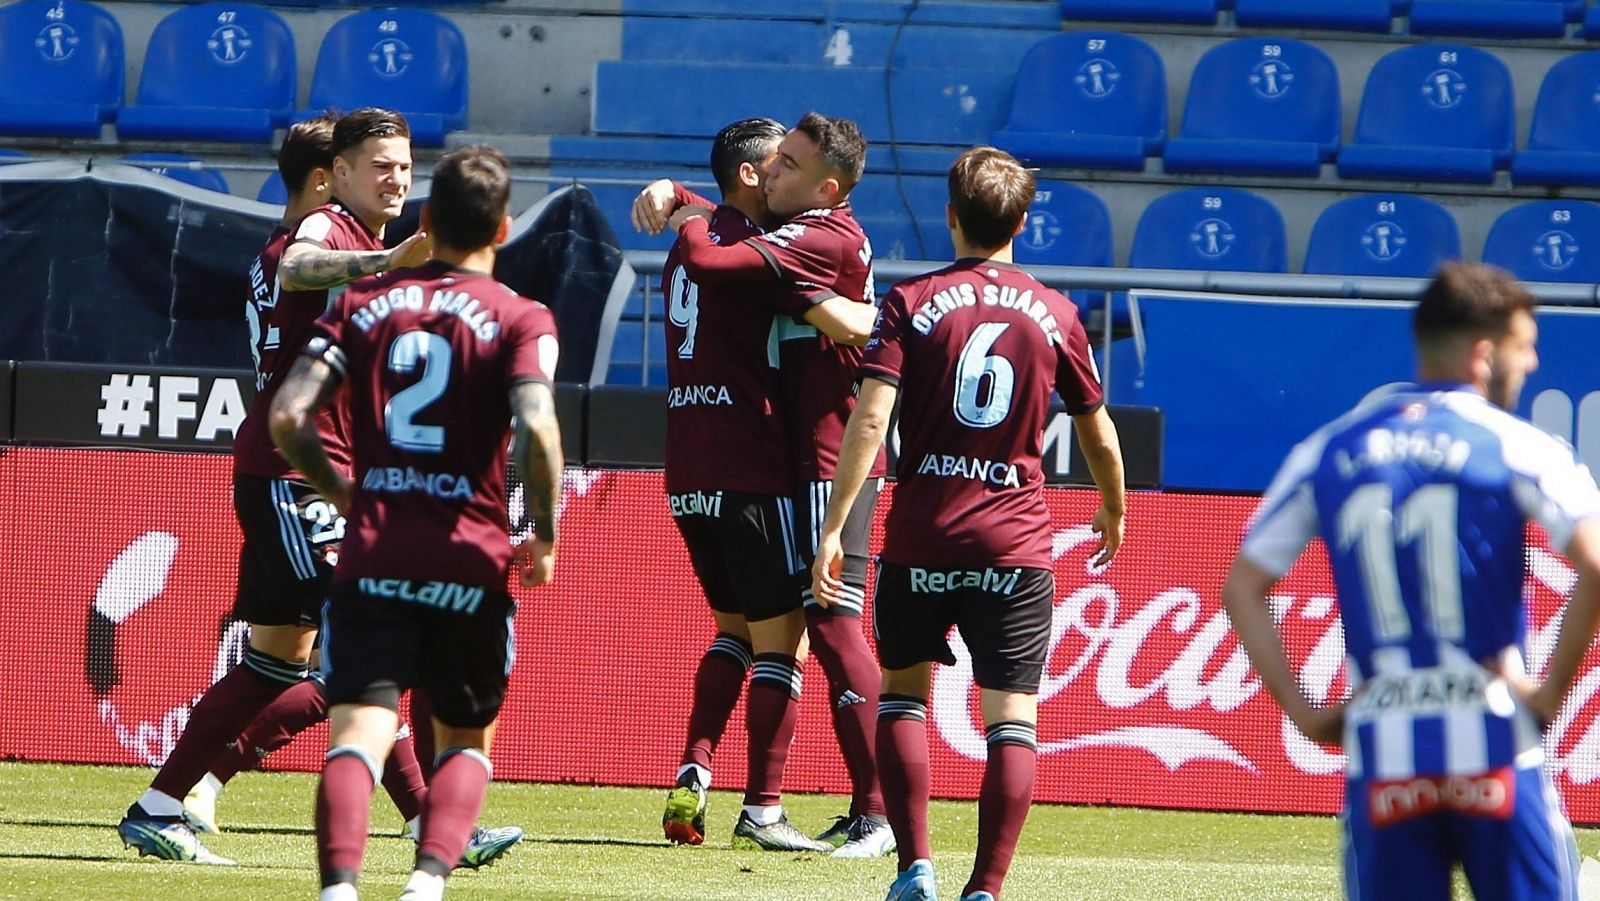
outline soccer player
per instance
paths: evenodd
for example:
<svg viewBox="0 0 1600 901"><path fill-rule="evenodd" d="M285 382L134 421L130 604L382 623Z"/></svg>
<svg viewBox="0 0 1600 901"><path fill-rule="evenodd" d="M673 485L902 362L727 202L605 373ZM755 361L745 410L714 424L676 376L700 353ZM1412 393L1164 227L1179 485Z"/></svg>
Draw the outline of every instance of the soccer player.
<svg viewBox="0 0 1600 901"><path fill-rule="evenodd" d="M1460 863L1477 898L1576 900L1579 862L1573 836L1542 763L1541 727L1554 720L1600 620L1600 491L1569 445L1511 414L1527 375L1537 367L1534 298L1505 272L1479 264L1447 263L1420 297L1412 322L1420 383L1383 392L1312 434L1292 451L1266 493L1223 588L1223 602L1262 682L1295 725L1311 740L1342 745L1347 755L1344 868L1348 898L1423 901L1451 898L1452 865ZM1352 692L1348 701L1318 709L1305 697L1288 662L1266 597L1315 535L1324 539L1337 590ZM1525 523L1535 519L1579 573L1542 683L1532 686L1525 671Z"/></svg>
<svg viewBox="0 0 1600 901"><path fill-rule="evenodd" d="M287 214L253 265L250 313L258 392L235 441L234 505L244 536L235 613L252 625L245 659L209 689L191 713L186 728L150 787L129 809L117 828L125 844L164 859L209 863L232 863L206 850L186 817L181 799L207 775L209 763L271 702L290 691L302 703L319 703L315 686L304 682L321 606L344 523L337 506L314 491L271 445L265 413L293 360L282 348L303 346L331 293L356 276L426 260L431 246L422 232L392 250L382 249L382 226L399 214L411 182L409 131L397 113L364 108L333 122L325 117L291 127L280 153L280 173L291 190L290 211L306 212L291 229ZM342 422L331 411L322 419L339 466L349 466Z"/></svg>
<svg viewBox="0 0 1600 901"><path fill-rule="evenodd" d="M672 842L702 843L712 755L753 664L748 713L750 761L746 805L735 826L735 842L770 850L832 851L834 846L810 839L789 823L779 802L783 767L792 738L799 687L800 580L805 568L793 542L792 470L778 375L767 349L775 311L803 319L844 340L865 341L875 310L837 296L812 304L782 292L696 283L681 261L682 242L670 252L663 274L669 386L665 479L670 508L716 620L717 634L697 667L684 756L663 817L663 831ZM708 237L721 246L759 235L770 220L764 189L766 169L785 131L772 119L746 119L725 127L714 140L710 163L724 200L711 214Z"/></svg>
<svg viewBox="0 0 1600 901"><path fill-rule="evenodd" d="M325 315L270 410L271 434L284 455L320 493L347 511L349 526L323 618L323 664L331 710L330 746L318 792L316 817L324 901L353 898L368 831L369 799L397 730L399 694L416 684L426 687L433 704L435 738L443 750L423 806L421 842L402 899L424 901L441 898L445 878L462 854L491 778L490 744L512 662L514 605L505 585L515 555L524 587L550 580L556 541L555 513L562 463L551 384L558 353L552 313L492 279L496 248L509 231L510 167L500 152L478 144L445 155L434 170L432 196L421 221L435 243L435 261L351 287ZM317 428L317 418L346 381L351 424L352 474L348 476L329 458ZM508 532L504 465L514 415L517 464L523 475L533 535L513 551Z"/></svg>
<svg viewBox="0 0 1600 901"><path fill-rule="evenodd" d="M713 241L704 209L689 206L675 212L668 224L679 230L679 259L690 279L702 288L775 294L780 305L800 310L841 301L867 319L875 315L870 244L850 209L849 196L865 170L866 143L854 122L810 112L784 135L766 168L765 197L771 216L784 224L738 243ZM884 813L871 740L877 679L860 622L865 597L866 549L873 505L886 465L880 451L869 488L862 492L849 526L848 596L830 610L812 600L803 572L800 581L803 611L784 619L786 629L806 633L828 679L834 726L853 785L852 809L819 837L844 857L878 856L893 850L895 840ZM844 424L854 403L854 375L864 340L847 340L791 314L776 320L785 426L794 467L793 484L800 560L812 557L821 511L826 505ZM746 811L758 827L774 815L778 798L776 781L770 794L747 792ZM764 676L783 677L782 670L799 665L785 649L785 659L758 660L752 691ZM781 760L777 760L772 779L781 778Z"/></svg>
<svg viewBox="0 0 1600 901"><path fill-rule="evenodd" d="M882 674L876 738L881 782L899 848L899 874L888 892L889 901L935 898L928 832L929 758L926 721L932 662L956 663L945 637L954 624L969 648L987 734L988 758L980 791L976 861L962 898L989 901L998 897L1030 805L1036 765L1037 692L1048 649L1054 601L1048 509L1044 501L1041 453L1052 388L1064 401L1102 500L1091 524L1100 537L1094 562L1108 564L1122 541L1124 513L1123 469L1117 434L1105 408L1087 337L1071 303L1012 264L1012 241L1022 228L1035 191L1034 176L1003 151L983 146L964 153L950 168L948 222L959 259L949 267L899 283L888 294L861 367L861 396L848 423L813 567L813 595L823 604L847 603L851 595L844 538L857 492L869 476L898 396L901 447L874 602L874 625Z"/></svg>

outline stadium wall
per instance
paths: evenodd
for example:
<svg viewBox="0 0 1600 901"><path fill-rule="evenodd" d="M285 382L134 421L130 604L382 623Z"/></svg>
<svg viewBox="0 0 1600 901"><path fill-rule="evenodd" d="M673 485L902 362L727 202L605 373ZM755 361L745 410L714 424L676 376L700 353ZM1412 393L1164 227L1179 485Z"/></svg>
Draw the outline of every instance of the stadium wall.
<svg viewBox="0 0 1600 901"><path fill-rule="evenodd" d="M0 758L116 764L156 764L169 752L193 702L241 650L243 626L228 619L239 539L229 508L230 460L222 455L15 447L0 455L0 544L7 558L0 585ZM1327 814L1339 807L1341 759L1299 737L1262 690L1220 611L1218 595L1229 559L1254 502L1251 498L1135 492L1130 501L1128 542L1112 568L1098 573L1087 567L1092 490L1049 489L1057 592L1051 655L1041 693L1039 801ZM493 755L502 779L625 785L665 785L677 763L693 665L711 636L710 621L666 509L658 472L571 469L563 485L563 539L555 585L532 593L513 586L518 602L516 671ZM1306 687L1320 698L1343 692L1342 645L1325 558L1315 551L1291 572L1272 597ZM968 656L957 642L958 665L940 670L933 690L934 790L940 797L975 797L985 751ZM1548 735L1551 766L1574 820L1600 823L1600 732L1595 727L1600 657L1591 653L1571 703ZM795 791L845 792L848 787L828 723L820 671L812 663L786 786ZM1530 560L1530 660L1540 667L1552 646L1558 607L1574 575L1535 535ZM738 787L745 774L743 732L735 724L716 757L716 785ZM270 761L275 768L316 769L325 732L305 735Z"/></svg>

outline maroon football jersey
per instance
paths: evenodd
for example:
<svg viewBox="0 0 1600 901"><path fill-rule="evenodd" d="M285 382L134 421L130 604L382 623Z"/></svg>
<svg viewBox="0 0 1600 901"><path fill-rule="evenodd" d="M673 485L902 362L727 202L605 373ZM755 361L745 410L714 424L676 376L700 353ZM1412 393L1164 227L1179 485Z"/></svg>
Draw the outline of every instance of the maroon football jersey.
<svg viewBox="0 0 1600 901"><path fill-rule="evenodd" d="M855 403L855 377L862 358L860 348L838 344L808 325L787 317L777 321L783 401L798 481L832 480L846 424ZM781 280L779 308L792 299L809 303L833 295L870 304L874 302L871 245L848 205L805 212L772 231L747 241L767 259ZM870 474L878 477L886 473L886 457L881 451Z"/></svg>
<svg viewBox="0 0 1600 901"><path fill-rule="evenodd" d="M354 283L316 325L317 336L306 349L345 376L342 391L351 411L355 490L335 579L342 582L360 578L500 587L506 579L512 551L508 535L505 472L512 413L507 393L513 384L527 379L550 383L558 360L554 318L546 306L518 295L489 276L436 262Z"/></svg>
<svg viewBox="0 0 1600 901"><path fill-rule="evenodd" d="M1042 448L1052 389L1061 396L1070 415L1091 412L1104 401L1087 338L1072 303L1012 265L966 258L945 269L896 284L887 297L860 373L900 385L898 480L886 526L883 560L901 565L1049 567L1051 542L1049 515L1043 499Z"/></svg>
<svg viewBox="0 0 1600 901"><path fill-rule="evenodd" d="M742 284L696 285L680 262L680 246L676 242L665 263L662 286L667 349L668 398L665 485L668 494L706 490L728 490L788 497L792 490L793 468L779 402L780 390L776 359L768 351L776 294L770 286ZM709 236L718 245L730 245L760 233L760 229L736 208L718 205L711 220Z"/></svg>
<svg viewBox="0 0 1600 901"><path fill-rule="evenodd" d="M315 322L329 309L331 300L344 288L310 291L282 291L276 275L283 252L290 243L309 243L328 250L363 251L384 249L380 238L336 202L313 209L296 226L291 240L289 230L275 230L251 268L254 346L257 392L233 443L235 472L271 478L300 478L273 445L268 429L268 410L279 387L312 334ZM320 413L319 427L330 461L341 471L349 471L350 461L347 413L339 402Z"/></svg>

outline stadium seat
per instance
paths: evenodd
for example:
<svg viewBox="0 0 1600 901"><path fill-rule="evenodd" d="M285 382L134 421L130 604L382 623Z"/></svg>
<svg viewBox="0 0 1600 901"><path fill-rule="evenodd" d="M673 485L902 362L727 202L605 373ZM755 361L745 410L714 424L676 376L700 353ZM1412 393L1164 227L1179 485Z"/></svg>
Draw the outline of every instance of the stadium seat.
<svg viewBox="0 0 1600 901"><path fill-rule="evenodd" d="M622 60L673 60L681 62L741 62L769 64L882 67L889 62L892 48L895 67L907 69L935 69L947 66L952 59L960 59L964 68L1011 69L1032 44L1056 31L1001 27L991 23L981 27L951 27L947 25L912 25L901 29L896 15L893 25L870 21L842 21L836 9L834 25L796 20L756 19L633 17L622 20Z"/></svg>
<svg viewBox="0 0 1600 901"><path fill-rule="evenodd" d="M81 0L19 0L0 8L0 134L99 138L102 123L111 122L124 99L124 47L121 27L112 15L97 5Z"/></svg>
<svg viewBox="0 0 1600 901"><path fill-rule="evenodd" d="M121 162L139 167L190 185L226 194L230 189L225 177L215 169L200 168L201 161L195 158L176 154L158 153L145 153L121 157Z"/></svg>
<svg viewBox="0 0 1600 901"><path fill-rule="evenodd" d="M1177 173L1214 172L1218 173L1317 176L1323 163L1332 160L1340 139L1340 101L1337 69L1325 52L1303 41L1267 37L1238 39L1214 47L1203 55L1193 70L1180 133L1169 141L1162 157L1166 171Z"/></svg>
<svg viewBox="0 0 1600 901"><path fill-rule="evenodd" d="M137 102L123 108L117 118L118 137L146 139L269 142L275 129L288 123L296 98L296 64L293 37L285 21L268 9L248 4L212 3L181 8L165 17L156 27L146 49Z"/></svg>
<svg viewBox="0 0 1600 901"><path fill-rule="evenodd" d="M909 27L928 25L957 27L949 29L956 33L973 28L996 29L1020 29L1029 28L1059 30L1061 15L1055 4L1033 0L1017 2L996 2L992 0L940 0L936 2L920 2L916 0L831 0L828 13L835 24L860 22L898 25L904 21Z"/></svg>
<svg viewBox="0 0 1600 901"><path fill-rule="evenodd" d="M326 109L349 110L366 106L377 106L400 111L408 120L414 145L443 146L445 133L466 127L468 110L468 61L466 43L459 29L444 17L423 9L373 9L353 14L334 24L323 40L317 58L309 100L309 112L300 114L307 119Z"/></svg>
<svg viewBox="0 0 1600 901"><path fill-rule="evenodd" d="M1250 28L1274 28L1281 27L1368 31L1386 33L1391 30L1393 17L1401 3L1390 0L1325 0L1313 3L1302 0L1236 0L1235 19L1240 26Z"/></svg>
<svg viewBox="0 0 1600 901"><path fill-rule="evenodd" d="M1503 62L1483 50L1459 45L1432 44L1408 47L1388 53L1375 64L1367 80L1353 142L1344 145L1339 152L1339 174L1343 177L1426 181L1491 183L1496 169L1509 165L1514 141L1514 103L1511 76Z"/></svg>
<svg viewBox="0 0 1600 901"><path fill-rule="evenodd" d="M874 260L921 260L948 261L954 258L955 250L949 231L942 216L937 219L922 217L915 221L903 214L898 216L861 217L859 221L869 238ZM880 292L888 289L891 284L881 283L876 286Z"/></svg>
<svg viewBox="0 0 1600 901"><path fill-rule="evenodd" d="M1061 15L1063 19L1163 22L1209 25L1216 23L1218 0L1061 0Z"/></svg>
<svg viewBox="0 0 1600 901"><path fill-rule="evenodd" d="M969 145L986 141L997 127L1014 76L1009 71L955 68L892 70L890 76L895 121L891 127L883 70L874 68L612 60L603 60L596 67L592 125L598 134L711 137L733 119L764 114L792 124L813 108L857 121L869 142L890 140L914 144Z"/></svg>
<svg viewBox="0 0 1600 901"><path fill-rule="evenodd" d="M1484 261L1504 268L1525 281L1595 284L1600 281L1600 205L1583 200L1550 200L1527 203L1506 211L1493 224L1486 239L1482 257Z"/></svg>
<svg viewBox="0 0 1600 901"><path fill-rule="evenodd" d="M676 17L749 18L801 19L820 22L827 18L829 0L623 0L621 11L626 16L661 15Z"/></svg>
<svg viewBox="0 0 1600 901"><path fill-rule="evenodd" d="M10 149L0 148L0 164L9 164L27 162L33 160L32 156L26 152Z"/></svg>
<svg viewBox="0 0 1600 901"><path fill-rule="evenodd" d="M1421 35L1445 35L1505 38L1561 37L1565 35L1570 5L1567 0L1413 0L1409 14L1410 33ZM1576 10L1581 17L1582 6L1580 2Z"/></svg>
<svg viewBox="0 0 1600 901"><path fill-rule="evenodd" d="M1113 235L1109 208L1099 196L1079 186L1062 181L1040 180L1022 232L1013 243L1014 261L1022 266L1045 265L1110 267L1113 263ZM1084 313L1103 303L1103 292L1076 290L1067 293Z"/></svg>
<svg viewBox="0 0 1600 901"><path fill-rule="evenodd" d="M1158 53L1142 39L1114 32L1086 31L1056 35L1036 44L1022 59L1015 81L1009 119L992 141L1021 159L1037 165L1142 170L1147 156L1159 153L1166 140L1167 113L1165 68Z"/></svg>
<svg viewBox="0 0 1600 901"><path fill-rule="evenodd" d="M1600 132L1600 103L1596 103L1596 89L1600 82L1600 50L1564 58L1550 68L1542 84L1534 111L1527 146L1516 154L1511 169L1513 181L1520 184L1600 186L1600 151L1594 139Z"/></svg>
<svg viewBox="0 0 1600 901"><path fill-rule="evenodd" d="M1422 278L1432 276L1440 263L1461 257L1459 230L1453 216L1439 204L1424 198L1400 194L1375 194L1348 198L1331 204L1318 218L1311 232L1304 264L1306 274Z"/></svg>
<svg viewBox="0 0 1600 901"><path fill-rule="evenodd" d="M666 352L664 326L659 318L652 318L648 325L644 321L624 319L618 321L612 343L610 360L606 377L606 384L627 385L666 385Z"/></svg>
<svg viewBox="0 0 1600 901"><path fill-rule="evenodd" d="M1148 206L1136 226L1129 265L1135 268L1261 272L1287 272L1285 227L1281 214L1271 202L1251 192L1230 188L1201 187L1177 191L1159 198Z"/></svg>
<svg viewBox="0 0 1600 901"><path fill-rule="evenodd" d="M280 174L274 170L266 178L258 191L256 198L260 202L278 205L286 205L288 200L287 191Z"/></svg>

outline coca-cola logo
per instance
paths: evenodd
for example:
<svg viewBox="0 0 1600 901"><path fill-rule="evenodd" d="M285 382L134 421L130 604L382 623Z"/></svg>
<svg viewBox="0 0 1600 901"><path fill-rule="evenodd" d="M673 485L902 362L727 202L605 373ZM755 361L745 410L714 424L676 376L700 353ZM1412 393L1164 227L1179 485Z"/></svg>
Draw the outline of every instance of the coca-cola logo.
<svg viewBox="0 0 1600 901"><path fill-rule="evenodd" d="M1114 570L1096 570L1088 562L1095 535L1086 523L1054 532L1052 547L1058 590L1046 667L1040 688L1040 754L1049 755L1094 748L1125 749L1149 756L1171 771L1197 761L1211 761L1251 774L1267 765L1262 756L1277 754L1297 771L1310 776L1333 776L1343 771L1344 755L1306 739L1265 694L1214 590L1228 561L1212 548L1187 584L1151 585L1143 578L1112 580ZM1346 696L1343 636L1330 580L1323 576L1326 591L1271 594L1269 603L1305 692L1320 705ZM1579 678L1560 717L1550 726L1546 740L1552 770L1580 785L1600 780L1600 732L1589 702L1600 692L1600 668L1590 668ZM937 732L950 749L969 760L982 760L986 753L969 652L957 634L952 636L956 665L937 670L931 703ZM1528 597L1534 622L1528 638L1528 670L1541 674L1555 641L1561 600L1570 593L1576 575L1564 560L1535 545L1530 548ZM1279 726L1275 749L1258 740L1243 741L1253 730L1239 715L1252 703L1268 705ZM1084 710L1093 710L1100 727L1084 727ZM1172 580L1182 567L1163 567Z"/></svg>

